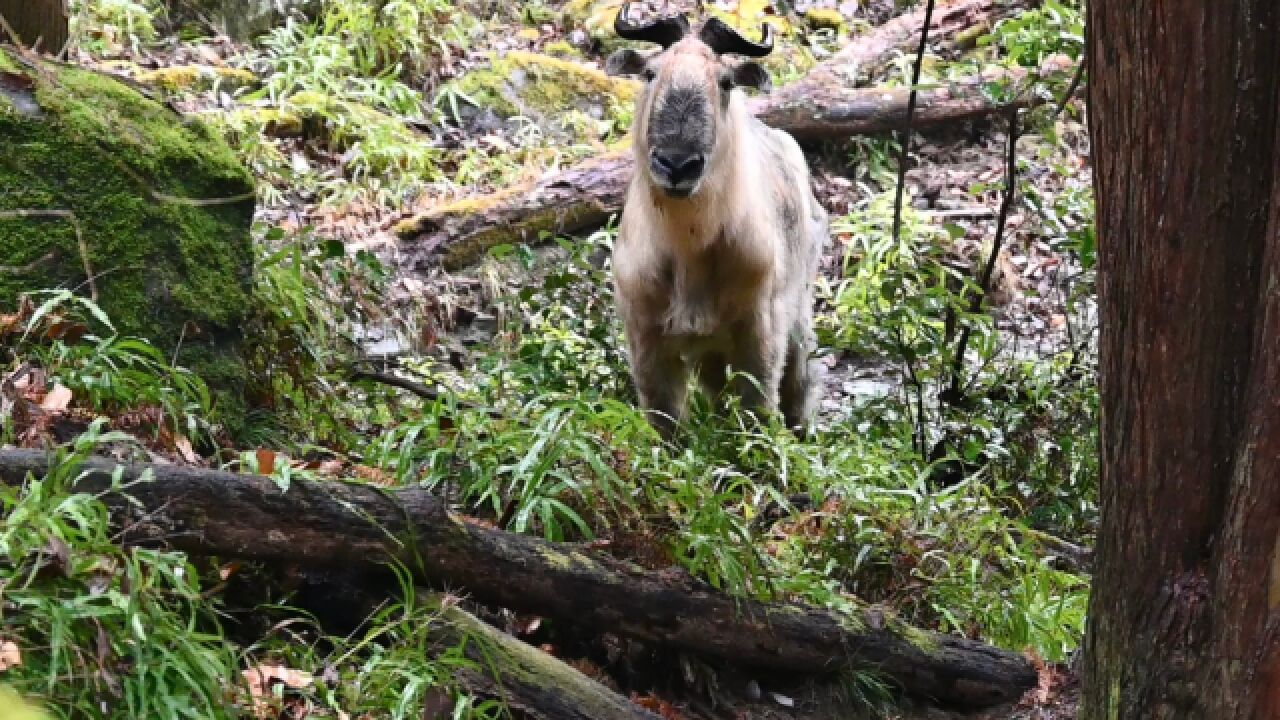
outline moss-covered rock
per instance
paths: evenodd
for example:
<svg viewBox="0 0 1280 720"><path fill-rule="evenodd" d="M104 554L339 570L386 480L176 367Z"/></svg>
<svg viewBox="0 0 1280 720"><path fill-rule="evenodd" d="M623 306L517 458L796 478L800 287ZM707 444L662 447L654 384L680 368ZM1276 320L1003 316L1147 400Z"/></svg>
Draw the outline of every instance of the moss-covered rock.
<svg viewBox="0 0 1280 720"><path fill-rule="evenodd" d="M554 57L569 59L578 59L582 57L581 51L570 43L563 40L558 40L545 45L543 49L545 53Z"/></svg>
<svg viewBox="0 0 1280 720"><path fill-rule="evenodd" d="M629 125L639 84L629 79L610 77L599 69L565 59L529 52L514 51L492 57L490 66L473 70L458 80L455 89L482 109L490 110L503 118L522 116L557 134L578 137L586 133L613 137L615 132L623 132Z"/></svg>
<svg viewBox="0 0 1280 720"><path fill-rule="evenodd" d="M608 53L620 47L631 44L617 36L614 30L614 22L623 4L623 0L570 0L563 8L563 22L566 27L581 29L594 41L602 53Z"/></svg>
<svg viewBox="0 0 1280 720"><path fill-rule="evenodd" d="M253 180L224 142L203 125L191 122L115 80L100 74L51 64L34 71L0 47L0 265L0 308L15 306L21 293L60 286L88 294L91 286L119 332L146 337L203 377L218 394L222 419L234 424L242 414L245 367L238 351L250 299L253 250L249 231L254 209Z"/></svg>
<svg viewBox="0 0 1280 720"><path fill-rule="evenodd" d="M177 65L139 73L135 79L141 83L155 87L168 93L201 92L217 87L227 91L254 86L258 83L258 77L251 72L243 69L205 65Z"/></svg>
<svg viewBox="0 0 1280 720"><path fill-rule="evenodd" d="M805 14L805 21L812 29L826 29L839 32L845 28L845 20L842 14L838 11L829 9L815 8L811 8Z"/></svg>

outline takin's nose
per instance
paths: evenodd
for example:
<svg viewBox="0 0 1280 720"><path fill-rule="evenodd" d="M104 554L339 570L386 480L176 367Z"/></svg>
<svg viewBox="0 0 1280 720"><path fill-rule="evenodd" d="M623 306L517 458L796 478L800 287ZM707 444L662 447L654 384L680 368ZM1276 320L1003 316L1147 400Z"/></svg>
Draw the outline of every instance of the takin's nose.
<svg viewBox="0 0 1280 720"><path fill-rule="evenodd" d="M705 166L705 159L701 153L676 150L662 150L654 149L651 154L651 170L655 177L661 182L671 188L685 189L700 178Z"/></svg>

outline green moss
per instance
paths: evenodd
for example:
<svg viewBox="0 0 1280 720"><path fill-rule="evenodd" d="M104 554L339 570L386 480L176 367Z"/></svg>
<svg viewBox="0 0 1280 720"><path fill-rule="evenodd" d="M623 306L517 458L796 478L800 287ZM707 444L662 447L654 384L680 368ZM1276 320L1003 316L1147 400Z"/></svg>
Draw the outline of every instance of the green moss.
<svg viewBox="0 0 1280 720"><path fill-rule="evenodd" d="M956 33L954 41L957 48L964 49L971 49L977 46L979 39L991 31L992 27L990 21L984 20L974 25L964 29Z"/></svg>
<svg viewBox="0 0 1280 720"><path fill-rule="evenodd" d="M535 243L541 240L544 234L553 235L561 231L567 232L605 219L609 212L592 204L579 204L567 209L549 209L525 216L518 226L489 228L475 233L458 242L450 244L442 259L442 265L446 270L455 271L479 261L491 248L508 243Z"/></svg>
<svg viewBox="0 0 1280 720"><path fill-rule="evenodd" d="M242 69L202 65L187 65L162 68L139 74L136 79L141 83L153 86L170 93L191 92L202 92L217 87L230 90L254 86L259 80L252 72Z"/></svg>
<svg viewBox="0 0 1280 720"><path fill-rule="evenodd" d="M10 73L19 73L21 70L14 60L8 56L8 54L4 52L0 52L0 71Z"/></svg>
<svg viewBox="0 0 1280 720"><path fill-rule="evenodd" d="M436 595L425 602L438 608L441 617L452 629L447 634L452 641L466 640L461 646L468 657L476 663L476 669L462 671L462 677L471 672L481 673L492 681L523 689L526 694L541 689L560 697L564 706L573 708L578 716L603 718L624 716L627 701L610 692L598 690L570 665L477 619L458 608L455 603L442 601Z"/></svg>
<svg viewBox="0 0 1280 720"><path fill-rule="evenodd" d="M273 106L248 106L235 109L230 117L229 126L235 128L253 128L273 137L296 137L302 135L304 130L304 119L299 114Z"/></svg>
<svg viewBox="0 0 1280 720"><path fill-rule="evenodd" d="M535 3L527 3L522 13L521 20L526 24L533 26L539 26L545 24L554 22L556 18L555 12L550 7Z"/></svg>
<svg viewBox="0 0 1280 720"><path fill-rule="evenodd" d="M581 52L567 41L561 40L549 43L542 49L545 53L554 57L570 59L581 57Z"/></svg>
<svg viewBox="0 0 1280 720"><path fill-rule="evenodd" d="M634 80L610 77L600 70L575 62L542 54L513 51L492 58L490 66L471 71L457 81L457 88L466 96L503 117L526 116L545 127L554 126L566 131L565 117L569 111L576 111L611 123L616 129L628 126L640 86Z"/></svg>
<svg viewBox="0 0 1280 720"><path fill-rule="evenodd" d="M253 181L227 146L201 124L189 122L111 78L91 72L49 65L46 73L31 73L31 98L41 112L23 112L0 102L0 137L6 138L6 150L0 154L0 257L10 270L0 274L0 307L12 307L22 293L55 286L86 290L86 260L93 274L100 305L122 333L145 337L170 353L180 346L178 361L201 375L219 392L226 419L235 424L245 372L238 355L239 329L248 311L253 255L248 229L253 215ZM73 222L48 212L73 213L82 231L88 258L83 258ZM0 62L13 63L0 48Z"/></svg>
<svg viewBox="0 0 1280 720"><path fill-rule="evenodd" d="M810 27L817 29L827 29L839 31L845 28L845 21L843 15L837 11L828 9L812 8L805 13L805 20Z"/></svg>
<svg viewBox="0 0 1280 720"><path fill-rule="evenodd" d="M564 7L562 13L567 24L580 24L590 32L605 31L613 33L613 24L624 0L570 0Z"/></svg>

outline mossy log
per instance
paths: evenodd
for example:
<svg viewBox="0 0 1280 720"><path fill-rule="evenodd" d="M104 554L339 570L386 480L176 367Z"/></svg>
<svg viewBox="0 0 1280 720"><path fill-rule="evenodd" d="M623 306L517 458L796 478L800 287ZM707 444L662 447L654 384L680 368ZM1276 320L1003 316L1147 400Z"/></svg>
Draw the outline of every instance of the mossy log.
<svg viewBox="0 0 1280 720"><path fill-rule="evenodd" d="M502 701L508 708L518 711L518 716L532 720L659 720L659 716L633 703L564 662L487 624L441 596L432 598L441 608L443 642L453 646L464 643L463 654L478 667L459 670L454 677L473 694Z"/></svg>
<svg viewBox="0 0 1280 720"><path fill-rule="evenodd" d="M763 602L726 595L678 570L655 572L571 545L556 544L469 523L450 513L444 501L419 488L388 490L365 485L295 479L285 492L269 478L178 466L137 465L121 468L124 493L113 486L114 462L98 459L83 462L75 489L100 495L112 510L124 542L165 545L196 554L331 567L368 567L392 561L402 563L420 580L464 589L476 600L713 657L741 666L795 673L825 674L854 669L875 671L907 693L950 707L981 708L1017 699L1036 682L1036 673L1023 656L956 636L929 633L900 623L887 611L869 608L852 617L792 602ZM52 459L39 451L0 450L0 478L11 486L45 474ZM155 480L137 482L146 472Z"/></svg>
<svg viewBox="0 0 1280 720"><path fill-rule="evenodd" d="M602 225L620 209L634 164L630 150L618 150L597 156L540 181L515 186L493 194L449 203L403 221L396 229L406 264L421 273L438 262L451 271L478 261L493 246L510 243L535 243L552 234L582 232ZM788 131L799 140L842 138L901 129L905 123L909 91L905 88L859 88L869 70L887 63L902 46L918 40L923 21L922 11L899 17L873 30L806 74L804 78L769 95L753 99L751 109L767 125ZM919 91L914 121L917 128L949 123L1005 112L1011 105L991 100L983 91L984 81L976 78L972 81ZM1010 11L1011 5L992 0L964 0L938 9L931 25L930 36L942 42L971 27L989 24Z"/></svg>

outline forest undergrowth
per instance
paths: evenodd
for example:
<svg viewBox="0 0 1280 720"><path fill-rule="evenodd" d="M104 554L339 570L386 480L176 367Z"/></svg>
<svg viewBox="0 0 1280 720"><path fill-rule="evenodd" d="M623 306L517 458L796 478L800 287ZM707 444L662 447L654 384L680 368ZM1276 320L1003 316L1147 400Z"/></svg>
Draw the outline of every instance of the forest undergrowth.
<svg viewBox="0 0 1280 720"><path fill-rule="evenodd" d="M663 444L635 405L608 281L613 224L586 236L496 247L481 264L457 274L408 277L398 267L393 223L417 209L507 186L600 153L623 139L627 120L577 111L555 132L519 117L496 123L464 111L471 99L458 80L496 50L559 52L580 64L600 63L604 46L589 33L590 3L323 0L318 15L294 18L250 43L166 24L163 8L144 0L79 0L71 61L132 76L174 79L154 92L222 130L260 180L254 320L245 330L252 377L247 420L227 425L204 382L140 338L121 336L91 300L51 287L0 314L0 444L59 448L52 473L0 491L0 681L43 703L54 717L175 718L507 717L502 701L470 694L455 678L470 659L436 641L437 607L406 573L384 602L334 621L334 607L315 600L316 578L166 550L119 547L98 498L72 492L74 460L93 453L270 475L283 490L300 477L431 488L476 523L589 547L655 570L676 567L740 597L793 599L844 612L874 604L912 624L1032 654L1051 677L1067 677L1084 628L1098 468L1092 213L1081 102L1056 102L1071 90L1072 72L1039 72L1051 57L1080 58L1082 10L1072 1L1033 3L963 47L940 43L926 55L925 83L966 76L992 64L1019 70L1020 83L988 92L1040 94L1046 103L1028 111L931 132L912 143L903 230L892 233L899 137L867 137L807 147L818 195L834 216L819 292L818 324L827 376L821 420L809 438L698 396L676 440ZM730 704L743 690L717 686L715 663L646 647L647 671L633 672L599 639L553 621L475 607L492 624L560 656L670 717L701 717L706 697ZM799 1L783 12L793 81L815 62L901 8ZM858 704L874 707L890 698L873 671L853 683ZM913 57L907 52L876 75L880 84L907 84ZM819 28L814 11L844 10L844 22ZM215 69L204 82L178 72L196 64ZM747 1L713 3L723 13L750 13Z"/></svg>

